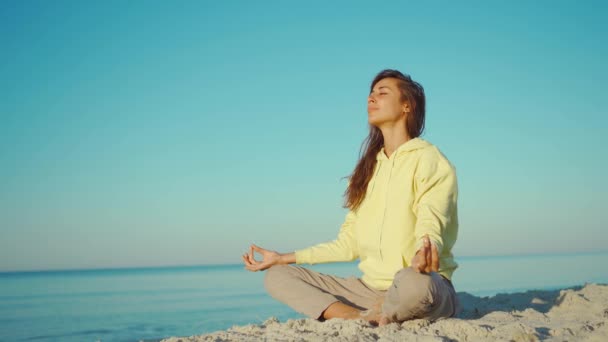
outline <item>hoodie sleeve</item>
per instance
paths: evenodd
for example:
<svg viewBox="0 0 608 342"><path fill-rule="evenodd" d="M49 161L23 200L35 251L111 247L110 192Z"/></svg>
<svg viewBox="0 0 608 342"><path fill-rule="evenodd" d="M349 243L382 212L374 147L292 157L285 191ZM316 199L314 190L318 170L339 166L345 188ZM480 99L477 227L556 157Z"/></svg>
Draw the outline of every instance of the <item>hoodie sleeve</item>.
<svg viewBox="0 0 608 342"><path fill-rule="evenodd" d="M427 234L430 240L437 248L439 256L441 255L443 248L446 227L454 216L453 214L456 207L458 191L456 172L455 168L445 159L436 154L435 157L426 157L421 160L415 177L415 197L413 207L413 211L417 217L415 227L416 251L423 247L423 242L422 237Z"/></svg>
<svg viewBox="0 0 608 342"><path fill-rule="evenodd" d="M359 257L357 242L354 235L353 227L356 220L356 214L351 210L347 213L336 240L318 244L307 248L295 251L296 264L301 264L306 263L310 264L347 261L353 261Z"/></svg>

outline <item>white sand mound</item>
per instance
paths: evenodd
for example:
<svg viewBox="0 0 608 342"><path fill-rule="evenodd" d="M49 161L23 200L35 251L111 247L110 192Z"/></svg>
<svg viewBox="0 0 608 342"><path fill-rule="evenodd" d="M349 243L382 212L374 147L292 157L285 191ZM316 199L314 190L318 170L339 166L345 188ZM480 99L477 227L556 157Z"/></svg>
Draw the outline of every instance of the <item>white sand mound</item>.
<svg viewBox="0 0 608 342"><path fill-rule="evenodd" d="M281 323L275 318L271 318L260 324L233 327L227 330L204 335L188 337L171 337L161 342L212 341L216 342L225 341L393 341L534 341L540 340L553 341L608 341L608 285L586 284L585 286L552 291L528 291L524 293L506 294L480 298L466 293L457 293L465 310L456 318L444 319L433 322L422 320L407 321L400 324L395 323L380 327L375 327L363 321L348 321L340 319L334 319L322 322L310 319L294 319Z"/></svg>

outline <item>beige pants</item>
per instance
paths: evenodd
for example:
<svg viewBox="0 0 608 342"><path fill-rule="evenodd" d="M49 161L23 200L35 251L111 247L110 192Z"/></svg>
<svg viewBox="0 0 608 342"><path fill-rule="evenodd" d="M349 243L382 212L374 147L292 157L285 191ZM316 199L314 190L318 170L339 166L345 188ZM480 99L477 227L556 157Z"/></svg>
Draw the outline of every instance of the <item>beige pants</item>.
<svg viewBox="0 0 608 342"><path fill-rule="evenodd" d="M384 296L382 311L393 321L399 322L417 318L423 318L433 320L455 316L461 309L452 283L437 273L421 274L410 268L404 268L396 273L391 287L384 291L372 288L367 285L359 278L353 276L346 278L320 273L303 267L290 265L276 265L266 270L264 283L267 290L272 297L286 304L298 312L312 318L321 320L323 312L333 303L339 301L362 310L371 309L374 303Z"/></svg>

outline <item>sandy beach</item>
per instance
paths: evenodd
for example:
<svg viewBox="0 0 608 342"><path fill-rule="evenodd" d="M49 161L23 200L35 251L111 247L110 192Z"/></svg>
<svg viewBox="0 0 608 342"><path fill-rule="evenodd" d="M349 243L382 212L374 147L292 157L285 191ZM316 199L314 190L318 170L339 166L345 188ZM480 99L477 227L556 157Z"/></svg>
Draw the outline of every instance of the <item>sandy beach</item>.
<svg viewBox="0 0 608 342"><path fill-rule="evenodd" d="M464 310L457 317L430 322L425 320L413 320L400 323L394 323L381 327L375 327L364 321L350 321L335 319L324 322L308 319L293 319L281 322L272 317L260 324L253 324L242 326L235 326L227 330L196 336L167 338L162 342L221 341L394 341L537 341L608 341L608 284L586 284L585 285L558 290L540 291L529 291L520 293L500 294L490 297L477 297L464 292L458 292Z"/></svg>

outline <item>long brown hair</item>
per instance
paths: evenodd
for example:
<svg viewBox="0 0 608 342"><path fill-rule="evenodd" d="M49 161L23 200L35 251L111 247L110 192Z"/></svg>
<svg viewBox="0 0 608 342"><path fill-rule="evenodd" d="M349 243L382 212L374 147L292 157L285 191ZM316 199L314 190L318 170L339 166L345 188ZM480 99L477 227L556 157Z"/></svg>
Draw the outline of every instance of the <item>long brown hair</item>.
<svg viewBox="0 0 608 342"><path fill-rule="evenodd" d="M369 127L369 134L362 144L359 155L359 160L355 168L353 173L349 176L350 180L349 185L344 194L345 198L344 208L348 208L352 210L357 210L365 196L367 185L370 180L377 161L376 156L383 146L384 142L382 132L376 127L370 124ZM423 87L408 75L392 69L385 69L378 73L373 80L370 87L370 94L376 83L385 78L395 78L401 93L401 101L409 104L411 110L406 120L406 130L411 140L412 139L420 136L424 130L425 114L425 97Z"/></svg>

